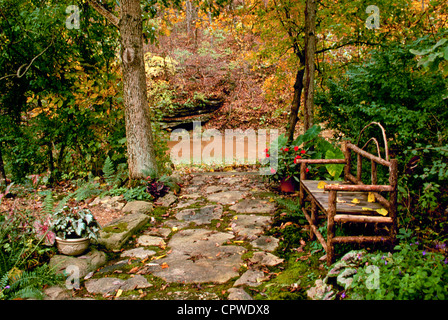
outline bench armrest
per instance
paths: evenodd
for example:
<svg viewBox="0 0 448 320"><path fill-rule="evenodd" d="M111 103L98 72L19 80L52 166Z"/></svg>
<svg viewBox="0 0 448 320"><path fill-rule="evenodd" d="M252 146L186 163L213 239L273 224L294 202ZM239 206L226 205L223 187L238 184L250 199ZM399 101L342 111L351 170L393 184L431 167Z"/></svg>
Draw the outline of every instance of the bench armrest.
<svg viewBox="0 0 448 320"><path fill-rule="evenodd" d="M324 186L324 190L327 191L348 191L357 192L355 191L364 192L380 192L384 191L386 192L390 192L395 191L393 187L389 185L333 185L328 184Z"/></svg>
<svg viewBox="0 0 448 320"><path fill-rule="evenodd" d="M297 163L301 163L318 164L346 164L346 163L345 159L300 159L296 160Z"/></svg>

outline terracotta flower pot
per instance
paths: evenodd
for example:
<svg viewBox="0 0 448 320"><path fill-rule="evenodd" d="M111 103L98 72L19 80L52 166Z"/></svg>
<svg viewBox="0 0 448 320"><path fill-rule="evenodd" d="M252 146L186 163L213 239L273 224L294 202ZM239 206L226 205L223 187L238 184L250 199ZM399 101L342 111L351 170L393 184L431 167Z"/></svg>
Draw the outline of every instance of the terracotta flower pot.
<svg viewBox="0 0 448 320"><path fill-rule="evenodd" d="M88 238L63 239L58 237L56 237L56 241L57 247L59 252L64 255L75 256L80 255L87 250L88 247L90 243L90 239Z"/></svg>
<svg viewBox="0 0 448 320"><path fill-rule="evenodd" d="M296 191L295 186L295 181L293 177L288 178L290 179L283 178L280 182L280 188L282 192L288 193L292 193Z"/></svg>

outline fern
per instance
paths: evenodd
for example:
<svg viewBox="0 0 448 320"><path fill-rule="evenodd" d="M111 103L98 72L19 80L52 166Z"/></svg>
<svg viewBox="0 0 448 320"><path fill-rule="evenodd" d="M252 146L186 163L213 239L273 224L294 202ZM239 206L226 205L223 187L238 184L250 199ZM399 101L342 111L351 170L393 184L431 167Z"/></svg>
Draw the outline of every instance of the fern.
<svg viewBox="0 0 448 320"><path fill-rule="evenodd" d="M101 191L99 183L95 182L88 182L82 186L75 191L72 195L75 199L77 201L82 201L92 197L98 195L102 192Z"/></svg>
<svg viewBox="0 0 448 320"><path fill-rule="evenodd" d="M113 186L111 185L115 185L117 182L117 180L114 175L115 175L115 170L114 165L112 161L109 156L106 159L102 169L103 173L105 179L107 184Z"/></svg>
<svg viewBox="0 0 448 320"><path fill-rule="evenodd" d="M43 203L43 213L46 214L51 214L53 211L54 205L54 201L51 190L49 191L46 196Z"/></svg>

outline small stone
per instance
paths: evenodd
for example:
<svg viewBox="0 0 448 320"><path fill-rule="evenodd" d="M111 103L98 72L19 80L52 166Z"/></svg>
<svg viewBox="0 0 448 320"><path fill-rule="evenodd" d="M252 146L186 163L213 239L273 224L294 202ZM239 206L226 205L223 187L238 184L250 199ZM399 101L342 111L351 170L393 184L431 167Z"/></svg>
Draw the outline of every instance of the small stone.
<svg viewBox="0 0 448 320"><path fill-rule="evenodd" d="M240 200L244 197L244 193L240 191L221 191L223 192L214 193L207 196L207 200L211 202L216 202L221 204L226 205L232 204Z"/></svg>
<svg viewBox="0 0 448 320"><path fill-rule="evenodd" d="M127 213L140 213L147 214L153 211L153 204L149 202L145 201L131 201L126 204L122 210L122 212Z"/></svg>
<svg viewBox="0 0 448 320"><path fill-rule="evenodd" d="M158 199L157 198L156 204L161 206L162 207L168 207L173 204L177 200L177 196L173 193L175 192L168 192L166 195Z"/></svg>
<svg viewBox="0 0 448 320"><path fill-rule="evenodd" d="M145 277L141 275L134 275L136 276L130 278L126 280L124 284L120 286L120 289L124 291L128 291L132 290L139 289L147 288L153 286L151 283L149 283Z"/></svg>
<svg viewBox="0 0 448 320"><path fill-rule="evenodd" d="M251 245L254 247L259 248L266 251L273 251L277 248L279 241L278 239L270 236L260 236L259 238L251 242Z"/></svg>
<svg viewBox="0 0 448 320"><path fill-rule="evenodd" d="M156 254L156 252L152 250L148 250L142 247L137 247L139 248L136 248L124 251L120 256L121 257L132 257L140 259L146 259L148 257Z"/></svg>
<svg viewBox="0 0 448 320"><path fill-rule="evenodd" d="M109 277L104 277L106 278L92 279L91 279L85 282L85 286L88 292L94 294L107 294L107 293L111 294L118 290L125 282L125 280L122 280L117 278Z"/></svg>
<svg viewBox="0 0 448 320"><path fill-rule="evenodd" d="M251 263L263 266L275 266L283 262L284 260L270 253L266 252L262 251L264 252L256 252L254 253L252 258L249 260Z"/></svg>
<svg viewBox="0 0 448 320"><path fill-rule="evenodd" d="M234 284L234 286L246 285L248 286L255 287L261 285L261 282L265 279L264 274L262 271L258 270L252 270L248 269Z"/></svg>
<svg viewBox="0 0 448 320"><path fill-rule="evenodd" d="M275 212L276 208L276 207L275 203L264 200L250 199L246 199L230 207L231 210L233 210L238 213L248 214L261 213L269 213L271 214Z"/></svg>
<svg viewBox="0 0 448 320"><path fill-rule="evenodd" d="M165 246L166 244L164 240L162 238L154 236L146 235L142 235L137 239L137 243L140 245L145 246Z"/></svg>
<svg viewBox="0 0 448 320"><path fill-rule="evenodd" d="M186 209L181 211L176 214L176 218L179 220L185 220L183 221L193 222L197 225L210 224L212 220L221 218L223 210L222 206L218 205L208 205L210 206L205 206L201 208L195 209Z"/></svg>
<svg viewBox="0 0 448 320"><path fill-rule="evenodd" d="M66 300L71 298L71 296L66 288L61 287L62 286L57 286L52 286L45 289L44 290L44 300Z"/></svg>
<svg viewBox="0 0 448 320"><path fill-rule="evenodd" d="M84 255L79 257L75 257L62 255L54 255L50 260L49 265L51 268L55 268L56 273L63 273L66 268L71 265L76 265L79 269L79 276L82 277L86 276L89 272L94 271L105 264L106 264L106 254L103 252L94 250Z"/></svg>
<svg viewBox="0 0 448 320"><path fill-rule="evenodd" d="M230 293L228 297L228 300L253 300L253 298L242 288L231 288L226 291Z"/></svg>

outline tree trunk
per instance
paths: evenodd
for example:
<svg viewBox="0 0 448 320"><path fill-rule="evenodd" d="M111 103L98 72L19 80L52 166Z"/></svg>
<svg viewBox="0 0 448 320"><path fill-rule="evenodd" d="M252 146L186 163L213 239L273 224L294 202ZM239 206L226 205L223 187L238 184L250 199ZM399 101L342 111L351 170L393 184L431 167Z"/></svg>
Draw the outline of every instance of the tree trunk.
<svg viewBox="0 0 448 320"><path fill-rule="evenodd" d="M154 149L149 107L147 99L146 84L146 78L144 64L142 30L142 13L139 0L121 0L121 18L119 24L121 39L121 50L123 77L123 81L126 129L129 177L131 180L144 178L144 171L152 171L157 175L157 168Z"/></svg>
<svg viewBox="0 0 448 320"><path fill-rule="evenodd" d="M303 86L304 69L301 64L298 71L297 70L296 79L293 87L294 89L294 95L293 100L291 106L291 110L289 118L289 123L287 129L287 137L289 142L294 141L294 133L296 125L298 118L298 113L300 108L301 102L301 97Z"/></svg>
<svg viewBox="0 0 448 320"><path fill-rule="evenodd" d="M7 185L6 180L6 175L4 165L3 156L2 158L1 141L0 144L0 188L3 184L4 182L5 186Z"/></svg>
<svg viewBox="0 0 448 320"><path fill-rule="evenodd" d="M303 111L304 119L304 131L306 131L313 126L314 118L314 76L315 68L314 64L316 47L316 0L306 0L305 17L305 71L304 84L305 102Z"/></svg>

